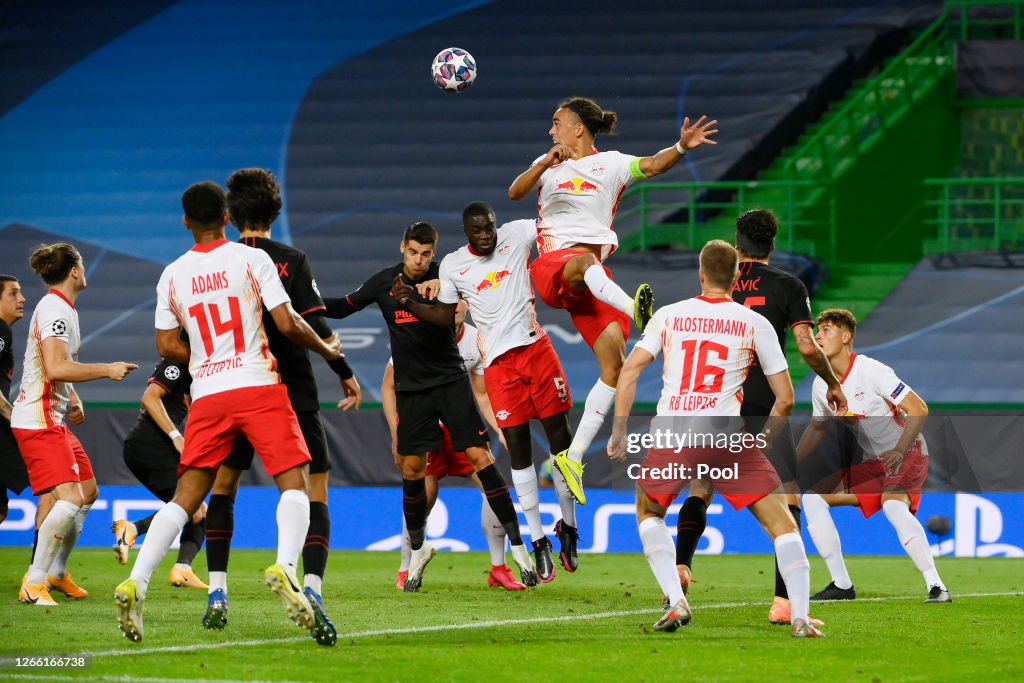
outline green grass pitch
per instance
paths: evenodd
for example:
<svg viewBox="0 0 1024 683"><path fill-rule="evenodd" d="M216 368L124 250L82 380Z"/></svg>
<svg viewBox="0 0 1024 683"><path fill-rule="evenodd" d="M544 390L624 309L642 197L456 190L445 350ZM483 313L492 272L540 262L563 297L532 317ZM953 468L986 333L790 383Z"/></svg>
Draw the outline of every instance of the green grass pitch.
<svg viewBox="0 0 1024 683"><path fill-rule="evenodd" d="M75 603L58 594L59 608L34 608L17 603L16 593L29 551L0 548L0 656L92 653L90 670L3 669L0 680L215 681L235 680L470 681L550 680L691 681L796 679L838 681L993 680L1024 678L1020 646L1024 632L1024 559L939 558L938 566L955 599L951 605L924 605L924 584L908 557L852 557L847 561L858 590L857 602L814 605L811 613L825 621L825 640L792 640L786 627L769 626L766 617L774 581L770 556L700 556L696 559L692 625L673 634L654 633L649 627L658 617L660 593L642 555L582 555L578 573L559 571L554 582L520 594L485 587L487 556L481 553L442 553L429 565L421 594L403 594L394 589L397 553L331 552L324 598L340 635L336 648L322 648L288 620L277 598L263 586L261 569L275 559L270 551L233 551L229 625L224 632L205 631L200 624L207 592L172 588L165 582L174 558L171 552L156 574L146 602L144 642L133 645L119 634L111 591L128 573L107 550L81 549L72 558L73 577L91 593L89 599ZM829 582L823 563L812 555L812 590ZM199 555L196 573L206 576L204 554Z"/></svg>

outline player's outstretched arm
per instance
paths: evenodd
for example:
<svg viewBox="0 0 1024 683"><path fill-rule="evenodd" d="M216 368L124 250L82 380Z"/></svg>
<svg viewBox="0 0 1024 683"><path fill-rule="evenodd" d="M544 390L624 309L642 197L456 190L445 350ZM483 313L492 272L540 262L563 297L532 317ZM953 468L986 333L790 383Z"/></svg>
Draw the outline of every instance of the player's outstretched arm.
<svg viewBox="0 0 1024 683"><path fill-rule="evenodd" d="M392 283L391 294L397 305L401 308L411 313L421 320L439 326L450 326L454 321L456 304L448 304L438 301L433 304L426 304L415 301L411 297L415 290L410 286L403 282L399 274Z"/></svg>
<svg viewBox="0 0 1024 683"><path fill-rule="evenodd" d="M521 199L535 190L544 172L552 166L566 160L575 158L575 154L568 146L561 144L555 144L544 157L536 162L514 180L508 190L509 199L516 200Z"/></svg>
<svg viewBox="0 0 1024 683"><path fill-rule="evenodd" d="M672 146L661 150L653 156L641 158L639 162L639 169L647 177L652 177L664 173L673 167L691 150L704 144L718 144L712 137L720 131L713 126L717 125L717 120L708 121L706 116L702 116L691 126L688 116L684 118L679 141Z"/></svg>
<svg viewBox="0 0 1024 683"><path fill-rule="evenodd" d="M335 360L341 356L341 346L337 336L333 337L333 343L319 337L310 326L292 307L290 303L286 302L273 308L270 312L275 324L280 332L292 341L319 354L329 361Z"/></svg>
<svg viewBox="0 0 1024 683"><path fill-rule="evenodd" d="M607 451L609 458L617 462L624 462L626 457L626 441L627 421L634 403L638 380L641 374L654 360L654 355L642 348L634 347L620 372L616 390L613 425L612 434L608 442Z"/></svg>
<svg viewBox="0 0 1024 683"><path fill-rule="evenodd" d="M57 337L48 337L42 341L42 365L47 378L52 381L69 382L84 382L105 378L120 381L133 370L139 367L135 364L121 362L89 364L81 363L67 359L67 342Z"/></svg>
<svg viewBox="0 0 1024 683"><path fill-rule="evenodd" d="M391 434L392 454L396 466L401 469L400 459L397 452L397 429L398 419L394 377L394 367L392 363L388 363L385 370L380 391L382 408Z"/></svg>
<svg viewBox="0 0 1024 683"><path fill-rule="evenodd" d="M825 381L827 388L826 398L830 407L837 415L844 415L849 408L839 380L829 362L827 357L812 335L812 328L810 324L798 324L792 328L792 333L799 352L806 363L815 373Z"/></svg>
<svg viewBox="0 0 1024 683"><path fill-rule="evenodd" d="M762 435L766 444L766 449L770 449L771 444L776 436L782 431L792 411L794 404L794 391L788 369L765 377L776 398L762 431Z"/></svg>
<svg viewBox="0 0 1024 683"><path fill-rule="evenodd" d="M184 439L171 419L168 414L162 400L168 393L164 387L155 382L150 382L142 397L141 402L146 412L161 430L171 438L176 450L182 454L184 443Z"/></svg>
<svg viewBox="0 0 1024 683"><path fill-rule="evenodd" d="M796 449L797 459L798 463L802 462L812 453L817 449L824 437L827 431L829 422L828 419L820 419L812 418L808 426L801 437Z"/></svg>

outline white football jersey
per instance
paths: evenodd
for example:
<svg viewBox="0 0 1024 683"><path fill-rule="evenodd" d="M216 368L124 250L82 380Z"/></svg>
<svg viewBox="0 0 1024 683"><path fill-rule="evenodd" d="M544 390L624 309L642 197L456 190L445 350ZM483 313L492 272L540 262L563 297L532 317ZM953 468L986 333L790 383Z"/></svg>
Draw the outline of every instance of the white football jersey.
<svg viewBox="0 0 1024 683"><path fill-rule="evenodd" d="M476 342L486 367L508 350L531 344L543 337L544 333L536 319L533 291L529 276L528 265L533 245L536 239L536 223L532 220L517 220L502 225L497 231L495 249L489 256L476 255L467 245L448 255L441 261L439 278L442 285L437 300L453 305L461 298L467 301L472 318L478 327Z"/></svg>
<svg viewBox="0 0 1024 683"><path fill-rule="evenodd" d="M270 310L290 300L281 283L275 265L266 252L226 240L196 246L165 268L157 286L156 329L167 330L182 326L189 335L191 350L189 370L193 378L191 393L194 401L208 395L235 389L276 384L280 379L262 322L263 307Z"/></svg>
<svg viewBox="0 0 1024 683"><path fill-rule="evenodd" d="M645 177L639 169L639 158L614 151L600 152L575 160L566 160L545 170L540 179L538 190L538 214L539 248L541 254L567 248L577 244L594 244L605 245L602 251L602 261L618 247L618 239L613 228L613 221L621 195L630 184Z"/></svg>
<svg viewBox="0 0 1024 683"><path fill-rule="evenodd" d="M897 446L905 428L905 414L897 407L913 391L891 368L882 363L864 355L852 353L846 374L841 379L841 384L848 401L848 412L843 416L853 427L859 444L864 451L865 460L871 459ZM827 384L820 377L816 377L812 386L812 414L814 419L821 421L835 416L826 399ZM927 447L923 436L919 436L915 450L927 455Z"/></svg>
<svg viewBox="0 0 1024 683"><path fill-rule="evenodd" d="M67 382L47 381L42 363L42 341L50 337L55 337L67 343L67 360L77 361L80 345L80 332L78 316L73 304L60 292L50 289L37 304L31 319L23 362L23 370L19 393L13 405L11 427L23 429L43 429L63 424L73 384Z"/></svg>
<svg viewBox="0 0 1024 683"><path fill-rule="evenodd" d="M636 346L656 356L663 352L663 387L657 410L657 415L739 416L742 399L742 386L755 355L767 376L788 370L788 365L773 327L762 315L729 299L714 299L698 296L657 309Z"/></svg>

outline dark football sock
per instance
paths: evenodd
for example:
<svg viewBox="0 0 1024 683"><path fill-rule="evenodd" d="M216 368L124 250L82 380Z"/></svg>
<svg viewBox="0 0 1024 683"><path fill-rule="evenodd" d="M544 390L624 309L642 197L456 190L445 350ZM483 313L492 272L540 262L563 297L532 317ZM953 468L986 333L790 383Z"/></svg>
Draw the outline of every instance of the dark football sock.
<svg viewBox="0 0 1024 683"><path fill-rule="evenodd" d="M155 512L146 517L133 522L134 526L135 526L137 535L143 535L147 533L156 513Z"/></svg>
<svg viewBox="0 0 1024 683"><path fill-rule="evenodd" d="M700 497L690 496L685 501L678 515L676 549L676 565L682 564L692 569L693 556L706 526L706 519L707 503Z"/></svg>
<svg viewBox="0 0 1024 683"><path fill-rule="evenodd" d="M330 522L328 504L320 502L310 502L310 522L302 553L304 574L313 574L323 579L328 556L330 533Z"/></svg>
<svg viewBox="0 0 1024 683"><path fill-rule="evenodd" d="M177 559L177 563L182 564L191 565L204 541L206 523L204 518L198 524L190 520L183 529L180 538L180 545Z"/></svg>
<svg viewBox="0 0 1024 683"><path fill-rule="evenodd" d="M227 572L230 552L230 546L234 528L233 511L234 501L229 495L215 494L210 497L206 519L206 533L207 559L209 571Z"/></svg>
<svg viewBox="0 0 1024 683"><path fill-rule="evenodd" d="M511 545L519 545L523 544L518 521L513 502L508 490L508 486L494 464L492 464L476 473L480 481L489 505L497 518L505 530Z"/></svg>
<svg viewBox="0 0 1024 683"><path fill-rule="evenodd" d="M412 480L403 478L403 509L412 550L419 550L423 545L425 534L425 529L428 511L426 496L425 479Z"/></svg>
<svg viewBox="0 0 1024 683"><path fill-rule="evenodd" d="M775 564L775 579L776 583L775 590L775 596L781 598L788 599L788 592L783 578L778 567L778 562L776 557ZM792 515L796 523L799 535L801 526L801 507L789 504L788 508Z"/></svg>

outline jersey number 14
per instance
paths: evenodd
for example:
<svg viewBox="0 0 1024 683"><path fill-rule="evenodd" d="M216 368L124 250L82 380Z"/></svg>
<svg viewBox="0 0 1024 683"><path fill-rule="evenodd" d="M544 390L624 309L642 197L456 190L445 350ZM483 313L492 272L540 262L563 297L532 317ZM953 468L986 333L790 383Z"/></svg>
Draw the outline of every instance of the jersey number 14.
<svg viewBox="0 0 1024 683"><path fill-rule="evenodd" d="M230 317L226 320L221 320L220 307L217 303L205 304L201 302L191 306L188 310L189 315L196 320L208 360L213 355L214 349L213 335L219 337L229 333L233 334L235 355L245 352L245 342L239 298L231 296L227 300ZM211 336L211 321L213 334Z"/></svg>

